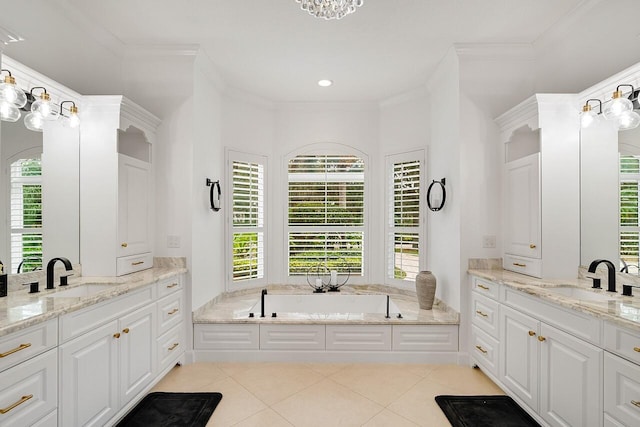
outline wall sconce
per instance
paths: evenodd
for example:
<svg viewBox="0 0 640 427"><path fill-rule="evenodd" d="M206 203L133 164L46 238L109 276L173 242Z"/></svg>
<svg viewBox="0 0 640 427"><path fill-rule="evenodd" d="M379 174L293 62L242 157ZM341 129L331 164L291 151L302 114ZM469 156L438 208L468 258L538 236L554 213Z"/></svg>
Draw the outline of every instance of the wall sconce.
<svg viewBox="0 0 640 427"><path fill-rule="evenodd" d="M599 114L602 114L602 102L598 99L588 99L583 107L581 118L581 127L585 128L592 124L598 117ZM588 103L591 101L597 101L599 104L599 112L597 113L593 111L591 105Z"/></svg>
<svg viewBox="0 0 640 427"><path fill-rule="evenodd" d="M30 90L30 95L35 99L33 92L37 89L43 89L38 98L31 105L31 112L26 115L24 121L25 126L30 130L38 132L42 132L44 121L51 121L57 119L59 115L57 110L54 109L49 94L44 87L35 87Z"/></svg>
<svg viewBox="0 0 640 427"><path fill-rule="evenodd" d="M444 207L446 199L446 192L445 185L447 179L443 178L439 181L433 180L429 186L427 192L427 196L426 196L428 208L432 211L439 211ZM434 196L432 201L431 193L433 188L435 184L439 184L441 191L441 200L439 196Z"/></svg>
<svg viewBox="0 0 640 427"><path fill-rule="evenodd" d="M210 187L210 206L212 210L218 212L221 208L221 189L219 180L213 181L206 177L206 186Z"/></svg>
<svg viewBox="0 0 640 427"><path fill-rule="evenodd" d="M622 97L623 93L620 89L621 87L626 86L631 87L631 91L633 94L634 90L633 85L623 84L617 86L616 91L613 92L612 99L610 103L606 107L603 112L604 117L609 120L616 119L624 112L633 110L633 106L632 102L628 99Z"/></svg>
<svg viewBox="0 0 640 427"><path fill-rule="evenodd" d="M20 113L19 109L24 107L27 102L27 97L25 93L21 88L17 86L15 79L7 69L2 69L0 73L4 72L8 73L0 85L0 119L4 121L15 122L20 118Z"/></svg>
<svg viewBox="0 0 640 427"><path fill-rule="evenodd" d="M80 123L80 119L78 113L78 109L74 101L67 100L61 102L60 105L59 118L63 121L63 125L67 126L74 129L79 127ZM70 103L73 105L68 109L69 115L67 118L63 113L63 105L66 103Z"/></svg>

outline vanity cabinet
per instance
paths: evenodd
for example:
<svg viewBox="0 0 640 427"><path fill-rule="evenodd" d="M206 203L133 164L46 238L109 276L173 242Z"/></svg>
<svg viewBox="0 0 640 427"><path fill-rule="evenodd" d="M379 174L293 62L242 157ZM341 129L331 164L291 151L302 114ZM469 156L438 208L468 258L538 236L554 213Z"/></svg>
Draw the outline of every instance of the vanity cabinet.
<svg viewBox="0 0 640 427"><path fill-rule="evenodd" d="M119 276L152 267L152 232L154 220L153 213L153 170L152 147L159 119L122 96L86 96L84 100L80 161L81 165L80 202L81 256L84 274L91 276Z"/></svg>
<svg viewBox="0 0 640 427"><path fill-rule="evenodd" d="M540 278L572 277L575 273L575 266L579 264L580 225L573 219L579 217L579 175L579 123L573 95L555 94L537 94L513 108L496 119L504 146L503 195L504 202L503 265L505 269Z"/></svg>

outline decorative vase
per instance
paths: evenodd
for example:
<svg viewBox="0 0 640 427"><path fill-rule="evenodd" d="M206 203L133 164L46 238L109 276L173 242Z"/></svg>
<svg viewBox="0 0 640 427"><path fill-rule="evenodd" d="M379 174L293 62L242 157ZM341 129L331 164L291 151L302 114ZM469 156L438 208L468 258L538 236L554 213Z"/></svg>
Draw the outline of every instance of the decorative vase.
<svg viewBox="0 0 640 427"><path fill-rule="evenodd" d="M415 282L418 301L420 309L428 310L432 309L435 297L436 285L436 277L429 271L420 271L416 276Z"/></svg>

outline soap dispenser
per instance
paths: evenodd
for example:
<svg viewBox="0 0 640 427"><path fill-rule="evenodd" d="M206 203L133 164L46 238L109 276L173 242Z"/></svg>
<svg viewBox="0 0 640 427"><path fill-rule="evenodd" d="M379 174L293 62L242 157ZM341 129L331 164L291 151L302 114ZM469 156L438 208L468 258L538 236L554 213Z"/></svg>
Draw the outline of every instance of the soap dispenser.
<svg viewBox="0 0 640 427"><path fill-rule="evenodd" d="M4 271L4 267L1 261L0 262L0 297L6 297L8 292L8 276Z"/></svg>

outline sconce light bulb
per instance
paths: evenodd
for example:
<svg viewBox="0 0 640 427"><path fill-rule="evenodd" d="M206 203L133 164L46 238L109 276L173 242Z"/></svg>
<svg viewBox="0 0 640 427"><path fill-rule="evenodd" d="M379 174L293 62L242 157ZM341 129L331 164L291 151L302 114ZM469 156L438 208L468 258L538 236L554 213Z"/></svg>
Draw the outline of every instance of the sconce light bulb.
<svg viewBox="0 0 640 427"><path fill-rule="evenodd" d="M52 108L51 100L49 93L44 92L40 95L40 99L39 99L32 103L31 109L32 113L41 116L42 119L47 120L54 120L58 118L58 111Z"/></svg>
<svg viewBox="0 0 640 427"><path fill-rule="evenodd" d="M74 129L79 127L80 123L80 119L77 113L71 113L71 114L68 120L69 124L69 127Z"/></svg>
<svg viewBox="0 0 640 427"><path fill-rule="evenodd" d="M624 111L620 116L618 120L618 130L629 130L634 129L640 125L640 115L633 111Z"/></svg>
<svg viewBox="0 0 640 427"><path fill-rule="evenodd" d="M584 129L585 128L591 125L597 118L598 117L596 112L592 110L591 105L587 104L583 106L583 111L581 117L581 125Z"/></svg>
<svg viewBox="0 0 640 427"><path fill-rule="evenodd" d="M24 121L25 126L30 130L37 132L42 132L43 128L44 121L41 115L33 112L26 115Z"/></svg>
<svg viewBox="0 0 640 427"><path fill-rule="evenodd" d="M6 101L0 101L0 120L10 122L14 122L18 121L21 115L19 109L10 103Z"/></svg>
<svg viewBox="0 0 640 427"><path fill-rule="evenodd" d="M622 91L615 91L613 95L612 99L608 106L603 110L603 114L605 118L609 120L613 119L617 119L620 115L626 111L630 111L634 108L632 102L628 99L622 97Z"/></svg>
<svg viewBox="0 0 640 427"><path fill-rule="evenodd" d="M0 84L0 101L6 101L14 105L15 107L20 108L24 107L26 105L27 99L26 95L23 90L18 87L15 82L15 78L12 76L5 76L4 82Z"/></svg>

